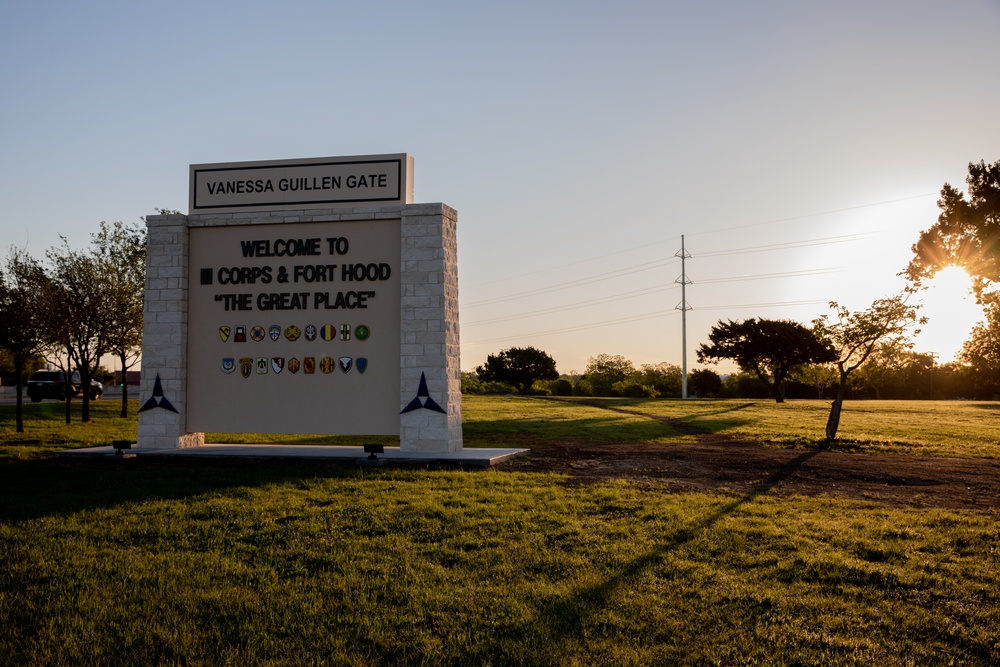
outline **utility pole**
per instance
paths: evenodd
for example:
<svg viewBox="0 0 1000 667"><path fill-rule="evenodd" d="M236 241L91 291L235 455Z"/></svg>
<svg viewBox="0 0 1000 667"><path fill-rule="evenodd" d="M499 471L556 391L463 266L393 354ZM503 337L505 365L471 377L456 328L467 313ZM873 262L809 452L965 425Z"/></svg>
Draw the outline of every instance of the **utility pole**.
<svg viewBox="0 0 1000 667"><path fill-rule="evenodd" d="M681 294L682 298L680 303L674 308L680 310L682 314L682 399L688 399L687 386L688 377L687 364L686 323L686 314L690 307L686 300L686 287L691 281L687 279L685 265L685 260L692 256L685 251L684 238L682 234L681 239L681 250L674 255L681 258L681 276L675 282L680 283L682 291Z"/></svg>

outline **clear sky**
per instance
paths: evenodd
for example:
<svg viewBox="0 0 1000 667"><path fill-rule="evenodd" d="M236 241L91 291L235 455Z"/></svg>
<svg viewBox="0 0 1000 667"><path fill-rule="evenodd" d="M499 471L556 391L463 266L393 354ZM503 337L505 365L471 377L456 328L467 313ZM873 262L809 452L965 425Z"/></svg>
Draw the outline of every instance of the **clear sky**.
<svg viewBox="0 0 1000 667"><path fill-rule="evenodd" d="M681 362L680 243L684 234L687 252L688 361L718 319L791 318L808 324L834 300L856 310L900 289L912 242L937 219L936 196L945 181L963 188L968 162L1000 160L1000 4L997 0L800 2L795 0L676 2L254 2L27 2L0 0L0 240L41 255L64 235L74 244L85 245L101 220L135 222L158 207L187 210L187 165L194 163L407 152L415 157L416 201L445 203L458 209L463 369L471 369L502 348L531 345L552 353L561 372L581 371L597 353L622 354L636 363ZM927 293L929 322L916 347L949 361L974 320L959 284Z"/></svg>

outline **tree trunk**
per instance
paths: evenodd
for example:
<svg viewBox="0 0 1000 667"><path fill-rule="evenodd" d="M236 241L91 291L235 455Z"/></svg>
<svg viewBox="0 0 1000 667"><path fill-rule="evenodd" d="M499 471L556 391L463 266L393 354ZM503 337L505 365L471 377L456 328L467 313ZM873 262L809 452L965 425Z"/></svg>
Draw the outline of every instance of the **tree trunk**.
<svg viewBox="0 0 1000 667"><path fill-rule="evenodd" d="M81 377L82 391L82 401L81 422L85 423L90 421L90 393L89 378L85 379Z"/></svg>
<svg viewBox="0 0 1000 667"><path fill-rule="evenodd" d="M128 406L127 375L126 358L126 354L121 354L120 357L122 371L122 381L121 385L122 389L122 401L120 417L125 419L128 415Z"/></svg>
<svg viewBox="0 0 1000 667"><path fill-rule="evenodd" d="M776 403L783 403L785 399L784 400L783 382L774 382L771 386L772 397L775 399Z"/></svg>
<svg viewBox="0 0 1000 667"><path fill-rule="evenodd" d="M836 440L837 431L838 431L841 412L845 394L846 381L843 378L837 387L836 396L832 404L826 427L826 440L831 441Z"/></svg>
<svg viewBox="0 0 1000 667"><path fill-rule="evenodd" d="M64 393L65 403L65 424L71 424L71 410L72 392L70 388L72 377L73 356L71 347L68 344L66 350L67 354L67 358L65 366L65 375L64 379L66 388Z"/></svg>
<svg viewBox="0 0 1000 667"><path fill-rule="evenodd" d="M89 369L89 362L85 367L85 371L81 372L81 396L82 400L81 421L85 423L90 422L91 379L92 375Z"/></svg>
<svg viewBox="0 0 1000 667"><path fill-rule="evenodd" d="M17 356L15 356L15 364L17 377L16 384L16 433L24 433L23 414L23 391L24 383L23 379L24 373L24 361Z"/></svg>

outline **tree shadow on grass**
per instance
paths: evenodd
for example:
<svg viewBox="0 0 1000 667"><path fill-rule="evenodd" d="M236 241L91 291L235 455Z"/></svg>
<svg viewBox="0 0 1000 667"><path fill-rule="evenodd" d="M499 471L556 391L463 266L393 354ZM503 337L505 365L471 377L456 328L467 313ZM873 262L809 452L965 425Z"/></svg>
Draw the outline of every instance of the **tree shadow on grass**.
<svg viewBox="0 0 1000 667"><path fill-rule="evenodd" d="M607 443L638 443L682 435L681 431L674 425L658 420L647 420L647 416L627 411L614 411L624 416L641 419L625 420L615 415L568 419L535 418L529 419L496 419L488 421L467 423L463 425L463 437L467 446L507 446L530 447L533 443L556 442L578 442L582 444Z"/></svg>
<svg viewBox="0 0 1000 667"><path fill-rule="evenodd" d="M588 619L594 616L607 606L616 592L673 551L692 541L727 516L731 515L741 507L770 492L823 450L815 449L804 453L789 461L768 477L757 484L745 495L724 503L702 518L679 528L669 535L653 550L623 567L599 584L581 589L573 594L559 598L543 606L528 627L518 628L513 634L523 636L538 633L538 627L542 626L547 632L539 633L556 641L584 636Z"/></svg>
<svg viewBox="0 0 1000 667"><path fill-rule="evenodd" d="M129 459L102 458L93 460L50 458L4 463L0 467L0 521L10 522L23 521L49 516L64 516L87 510L115 508L130 504L162 500L177 500L240 487L255 487L297 479L357 476L359 469L336 462L296 461L292 460L266 461L254 459L227 460L203 459L165 459L137 457Z"/></svg>
<svg viewBox="0 0 1000 667"><path fill-rule="evenodd" d="M680 434L698 436L712 434L716 434L723 429L737 427L751 423L753 419L739 419L731 417L724 419L704 419L706 417L736 412L755 406L754 402L729 406L712 411L694 414L680 418L653 414L641 411L642 404L628 403L623 407L614 404L609 401L602 401L589 399L574 402L598 409L648 419L670 427ZM565 401L565 399L545 397L549 400Z"/></svg>

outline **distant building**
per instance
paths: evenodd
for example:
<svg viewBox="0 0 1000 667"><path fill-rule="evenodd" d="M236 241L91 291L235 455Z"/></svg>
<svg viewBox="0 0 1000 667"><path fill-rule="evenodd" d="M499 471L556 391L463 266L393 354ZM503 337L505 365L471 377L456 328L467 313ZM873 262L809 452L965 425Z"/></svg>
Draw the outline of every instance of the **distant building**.
<svg viewBox="0 0 1000 667"><path fill-rule="evenodd" d="M126 381L129 386L138 386L140 383L141 371L127 371L126 376ZM122 372L117 370L114 371L115 379L115 385L119 387L122 383L121 378Z"/></svg>

